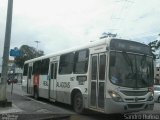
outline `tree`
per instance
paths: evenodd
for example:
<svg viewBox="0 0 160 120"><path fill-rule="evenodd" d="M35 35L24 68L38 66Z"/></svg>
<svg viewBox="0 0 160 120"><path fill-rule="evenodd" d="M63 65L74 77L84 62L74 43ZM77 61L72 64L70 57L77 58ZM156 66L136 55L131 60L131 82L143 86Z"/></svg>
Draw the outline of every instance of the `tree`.
<svg viewBox="0 0 160 120"><path fill-rule="evenodd" d="M102 39L108 37L117 37L117 34L114 34L109 32L107 33L105 32L101 34L103 35L99 38Z"/></svg>
<svg viewBox="0 0 160 120"><path fill-rule="evenodd" d="M31 59L44 55L44 52L42 50L38 50L37 52L36 48L26 45L22 45L19 50L22 51L23 55L24 56L18 57L15 58L15 63L18 67L23 68L24 62L27 60Z"/></svg>
<svg viewBox="0 0 160 120"><path fill-rule="evenodd" d="M155 53L160 47L160 41L156 40L154 41L153 41L148 44L150 47L152 52L153 58L154 60L159 58L159 55Z"/></svg>

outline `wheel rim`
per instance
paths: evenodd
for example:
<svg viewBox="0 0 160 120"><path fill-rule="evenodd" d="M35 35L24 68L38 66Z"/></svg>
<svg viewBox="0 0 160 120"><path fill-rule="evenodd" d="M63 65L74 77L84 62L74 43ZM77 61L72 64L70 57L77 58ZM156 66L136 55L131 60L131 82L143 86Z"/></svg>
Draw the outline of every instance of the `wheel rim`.
<svg viewBox="0 0 160 120"><path fill-rule="evenodd" d="M77 109L80 109L82 105L82 101L80 97L79 96L76 100L76 105Z"/></svg>
<svg viewBox="0 0 160 120"><path fill-rule="evenodd" d="M79 95L78 94L75 98L74 107L76 112L81 112L82 110L82 97Z"/></svg>

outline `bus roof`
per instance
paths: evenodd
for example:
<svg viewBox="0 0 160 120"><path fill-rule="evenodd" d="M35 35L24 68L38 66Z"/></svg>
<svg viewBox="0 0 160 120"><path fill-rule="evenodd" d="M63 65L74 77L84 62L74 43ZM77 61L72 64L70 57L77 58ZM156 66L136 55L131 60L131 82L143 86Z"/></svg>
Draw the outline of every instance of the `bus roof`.
<svg viewBox="0 0 160 120"><path fill-rule="evenodd" d="M105 38L103 39L97 40L93 42L91 42L87 44L81 46L77 46L72 48L63 50L58 52L56 52L42 56L32 59L25 61L25 63L28 63L33 62L38 60L42 60L48 58L61 55L61 54L65 54L71 52L72 52L83 49L90 48L97 46L106 44L111 45L109 44L112 39L123 40L123 41L126 39L111 38ZM133 41L132 42L138 43L139 42ZM131 41L132 40L125 40L127 41ZM146 45L144 44L140 43L143 45Z"/></svg>
<svg viewBox="0 0 160 120"><path fill-rule="evenodd" d="M87 44L79 46L76 46L69 49L67 49L60 51L49 54L42 56L32 59L25 61L25 63L35 62L33 61L35 61L44 59L52 57L62 55L60 54L65 54L71 52L72 52L83 49L94 47L94 46L106 44L110 42L111 38L105 38L107 39L103 39L97 40L93 42L91 42Z"/></svg>

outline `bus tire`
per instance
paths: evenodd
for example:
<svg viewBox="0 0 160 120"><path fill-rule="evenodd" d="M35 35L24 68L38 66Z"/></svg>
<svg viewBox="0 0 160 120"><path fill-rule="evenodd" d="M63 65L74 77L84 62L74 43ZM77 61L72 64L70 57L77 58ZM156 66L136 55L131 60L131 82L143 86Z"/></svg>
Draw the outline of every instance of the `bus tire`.
<svg viewBox="0 0 160 120"><path fill-rule="evenodd" d="M37 99L39 98L38 89L36 85L34 88L34 98Z"/></svg>
<svg viewBox="0 0 160 120"><path fill-rule="evenodd" d="M83 103L83 98L81 93L79 92L74 95L73 104L74 111L80 114L82 114L84 110Z"/></svg>

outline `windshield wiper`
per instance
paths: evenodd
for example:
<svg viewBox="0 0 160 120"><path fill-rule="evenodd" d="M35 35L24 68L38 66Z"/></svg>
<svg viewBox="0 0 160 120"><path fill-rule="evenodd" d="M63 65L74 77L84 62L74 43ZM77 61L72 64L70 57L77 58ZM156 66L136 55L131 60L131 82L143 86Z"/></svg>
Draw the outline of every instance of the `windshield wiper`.
<svg viewBox="0 0 160 120"><path fill-rule="evenodd" d="M122 52L123 55L127 63L130 67L133 75L134 72L133 69L133 65L131 60L126 52Z"/></svg>
<svg viewBox="0 0 160 120"><path fill-rule="evenodd" d="M142 68L143 68L146 62L146 55L143 55L142 59L141 60L141 64Z"/></svg>

